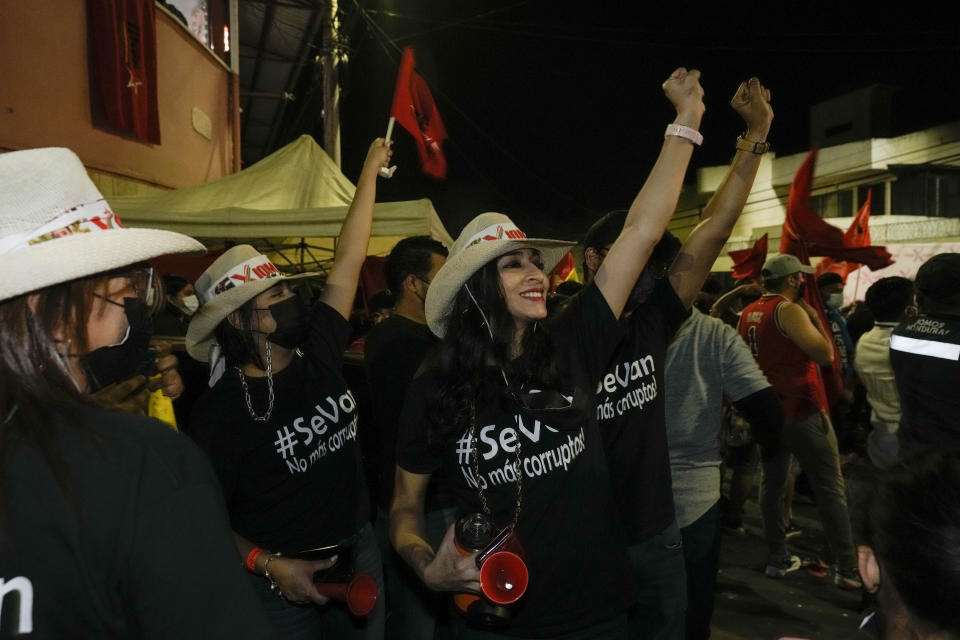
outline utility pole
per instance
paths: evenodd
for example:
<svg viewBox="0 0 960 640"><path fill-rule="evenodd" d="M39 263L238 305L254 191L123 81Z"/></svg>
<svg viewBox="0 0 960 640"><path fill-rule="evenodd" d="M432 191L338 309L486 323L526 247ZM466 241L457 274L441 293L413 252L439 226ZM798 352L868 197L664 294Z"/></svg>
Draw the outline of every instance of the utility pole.
<svg viewBox="0 0 960 640"><path fill-rule="evenodd" d="M327 0L328 6L324 13L323 24L323 51L322 64L324 108L323 118L324 122L324 149L339 168L341 164L339 102L340 94L338 67L340 56L340 26L338 12L338 0Z"/></svg>

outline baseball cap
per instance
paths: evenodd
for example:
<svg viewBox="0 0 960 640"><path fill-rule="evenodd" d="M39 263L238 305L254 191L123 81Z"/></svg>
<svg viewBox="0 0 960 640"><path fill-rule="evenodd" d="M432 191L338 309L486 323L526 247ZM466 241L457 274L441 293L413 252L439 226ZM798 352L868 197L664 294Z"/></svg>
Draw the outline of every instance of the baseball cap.
<svg viewBox="0 0 960 640"><path fill-rule="evenodd" d="M762 268L762 276L764 280L774 280L800 272L812 274L816 270L811 266L802 264L797 257L789 254L778 254L767 259Z"/></svg>

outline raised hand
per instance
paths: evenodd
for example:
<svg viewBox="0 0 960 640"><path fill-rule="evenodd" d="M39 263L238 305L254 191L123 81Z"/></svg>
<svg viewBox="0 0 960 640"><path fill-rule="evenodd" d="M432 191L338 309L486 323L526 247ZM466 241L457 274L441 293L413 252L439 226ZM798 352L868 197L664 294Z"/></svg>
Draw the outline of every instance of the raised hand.
<svg viewBox="0 0 960 640"><path fill-rule="evenodd" d="M699 81L700 73L697 69L688 70L683 67L678 67L662 85L664 93L676 109L678 116L677 124L681 124L697 128L705 109L703 101L704 92Z"/></svg>
<svg viewBox="0 0 960 640"><path fill-rule="evenodd" d="M384 138L376 138L370 145L362 170L361 175L377 175L381 168L388 168L393 153L392 148L392 140L388 144Z"/></svg>
<svg viewBox="0 0 960 640"><path fill-rule="evenodd" d="M741 83L731 101L731 105L744 120L747 126L746 137L749 141L760 142L765 141L768 134L773 117L773 111L770 104L771 96L770 92L756 77L752 77Z"/></svg>

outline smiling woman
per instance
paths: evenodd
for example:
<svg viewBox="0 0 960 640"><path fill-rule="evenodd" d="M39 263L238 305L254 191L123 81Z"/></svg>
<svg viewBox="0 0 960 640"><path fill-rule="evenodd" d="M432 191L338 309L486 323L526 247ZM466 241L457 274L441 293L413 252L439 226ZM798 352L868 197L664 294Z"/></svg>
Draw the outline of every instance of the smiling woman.
<svg viewBox="0 0 960 640"><path fill-rule="evenodd" d="M546 304L546 296L549 280L543 270L543 260L538 249L524 248L507 254L497 260L496 264L502 293L506 306L506 310L514 320L517 331L514 336L521 336L527 324L545 319L547 315ZM512 354L518 355L521 347L517 341L512 344Z"/></svg>
<svg viewBox="0 0 960 640"><path fill-rule="evenodd" d="M484 594L480 598L456 595L453 602L467 619L457 618L458 638L475 639L498 637L627 638L627 610L635 596L623 528L618 518L591 395L622 335L619 319L633 287L673 211L692 148L691 139L667 135L658 162L628 213L623 229L591 284L548 321L545 300L549 271L567 254L572 242L528 238L506 215L482 213L465 226L428 290L425 309L428 326L443 341L411 385L401 417L394 498L390 516L391 540L397 551L430 589ZM423 495L432 474L441 471L456 498L458 546L452 526L436 550L425 541ZM703 110L697 72L680 68L662 86L678 113L676 124L696 125ZM527 587L524 593L503 597L518 581L491 578L490 565L499 547L485 547L470 534L484 528L523 558L523 572L512 559L510 573Z"/></svg>

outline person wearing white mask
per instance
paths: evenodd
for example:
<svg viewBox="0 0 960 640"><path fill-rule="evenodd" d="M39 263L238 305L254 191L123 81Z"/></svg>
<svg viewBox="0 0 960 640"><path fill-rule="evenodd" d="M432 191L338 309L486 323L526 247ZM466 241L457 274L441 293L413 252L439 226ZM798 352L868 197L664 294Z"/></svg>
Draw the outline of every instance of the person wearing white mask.
<svg viewBox="0 0 960 640"><path fill-rule="evenodd" d="M162 311L158 313L154 319L154 335L168 337L181 337L185 336L190 319L199 307L199 303L193 283L182 276L175 274L164 274L163 279L166 303Z"/></svg>
<svg viewBox="0 0 960 640"><path fill-rule="evenodd" d="M840 309L843 305L844 297L843 293L844 281L838 273L828 272L817 277L817 284L824 302L824 309L833 338L839 355L842 379L845 385L850 383L854 374L852 363L855 346L848 331L846 320Z"/></svg>

